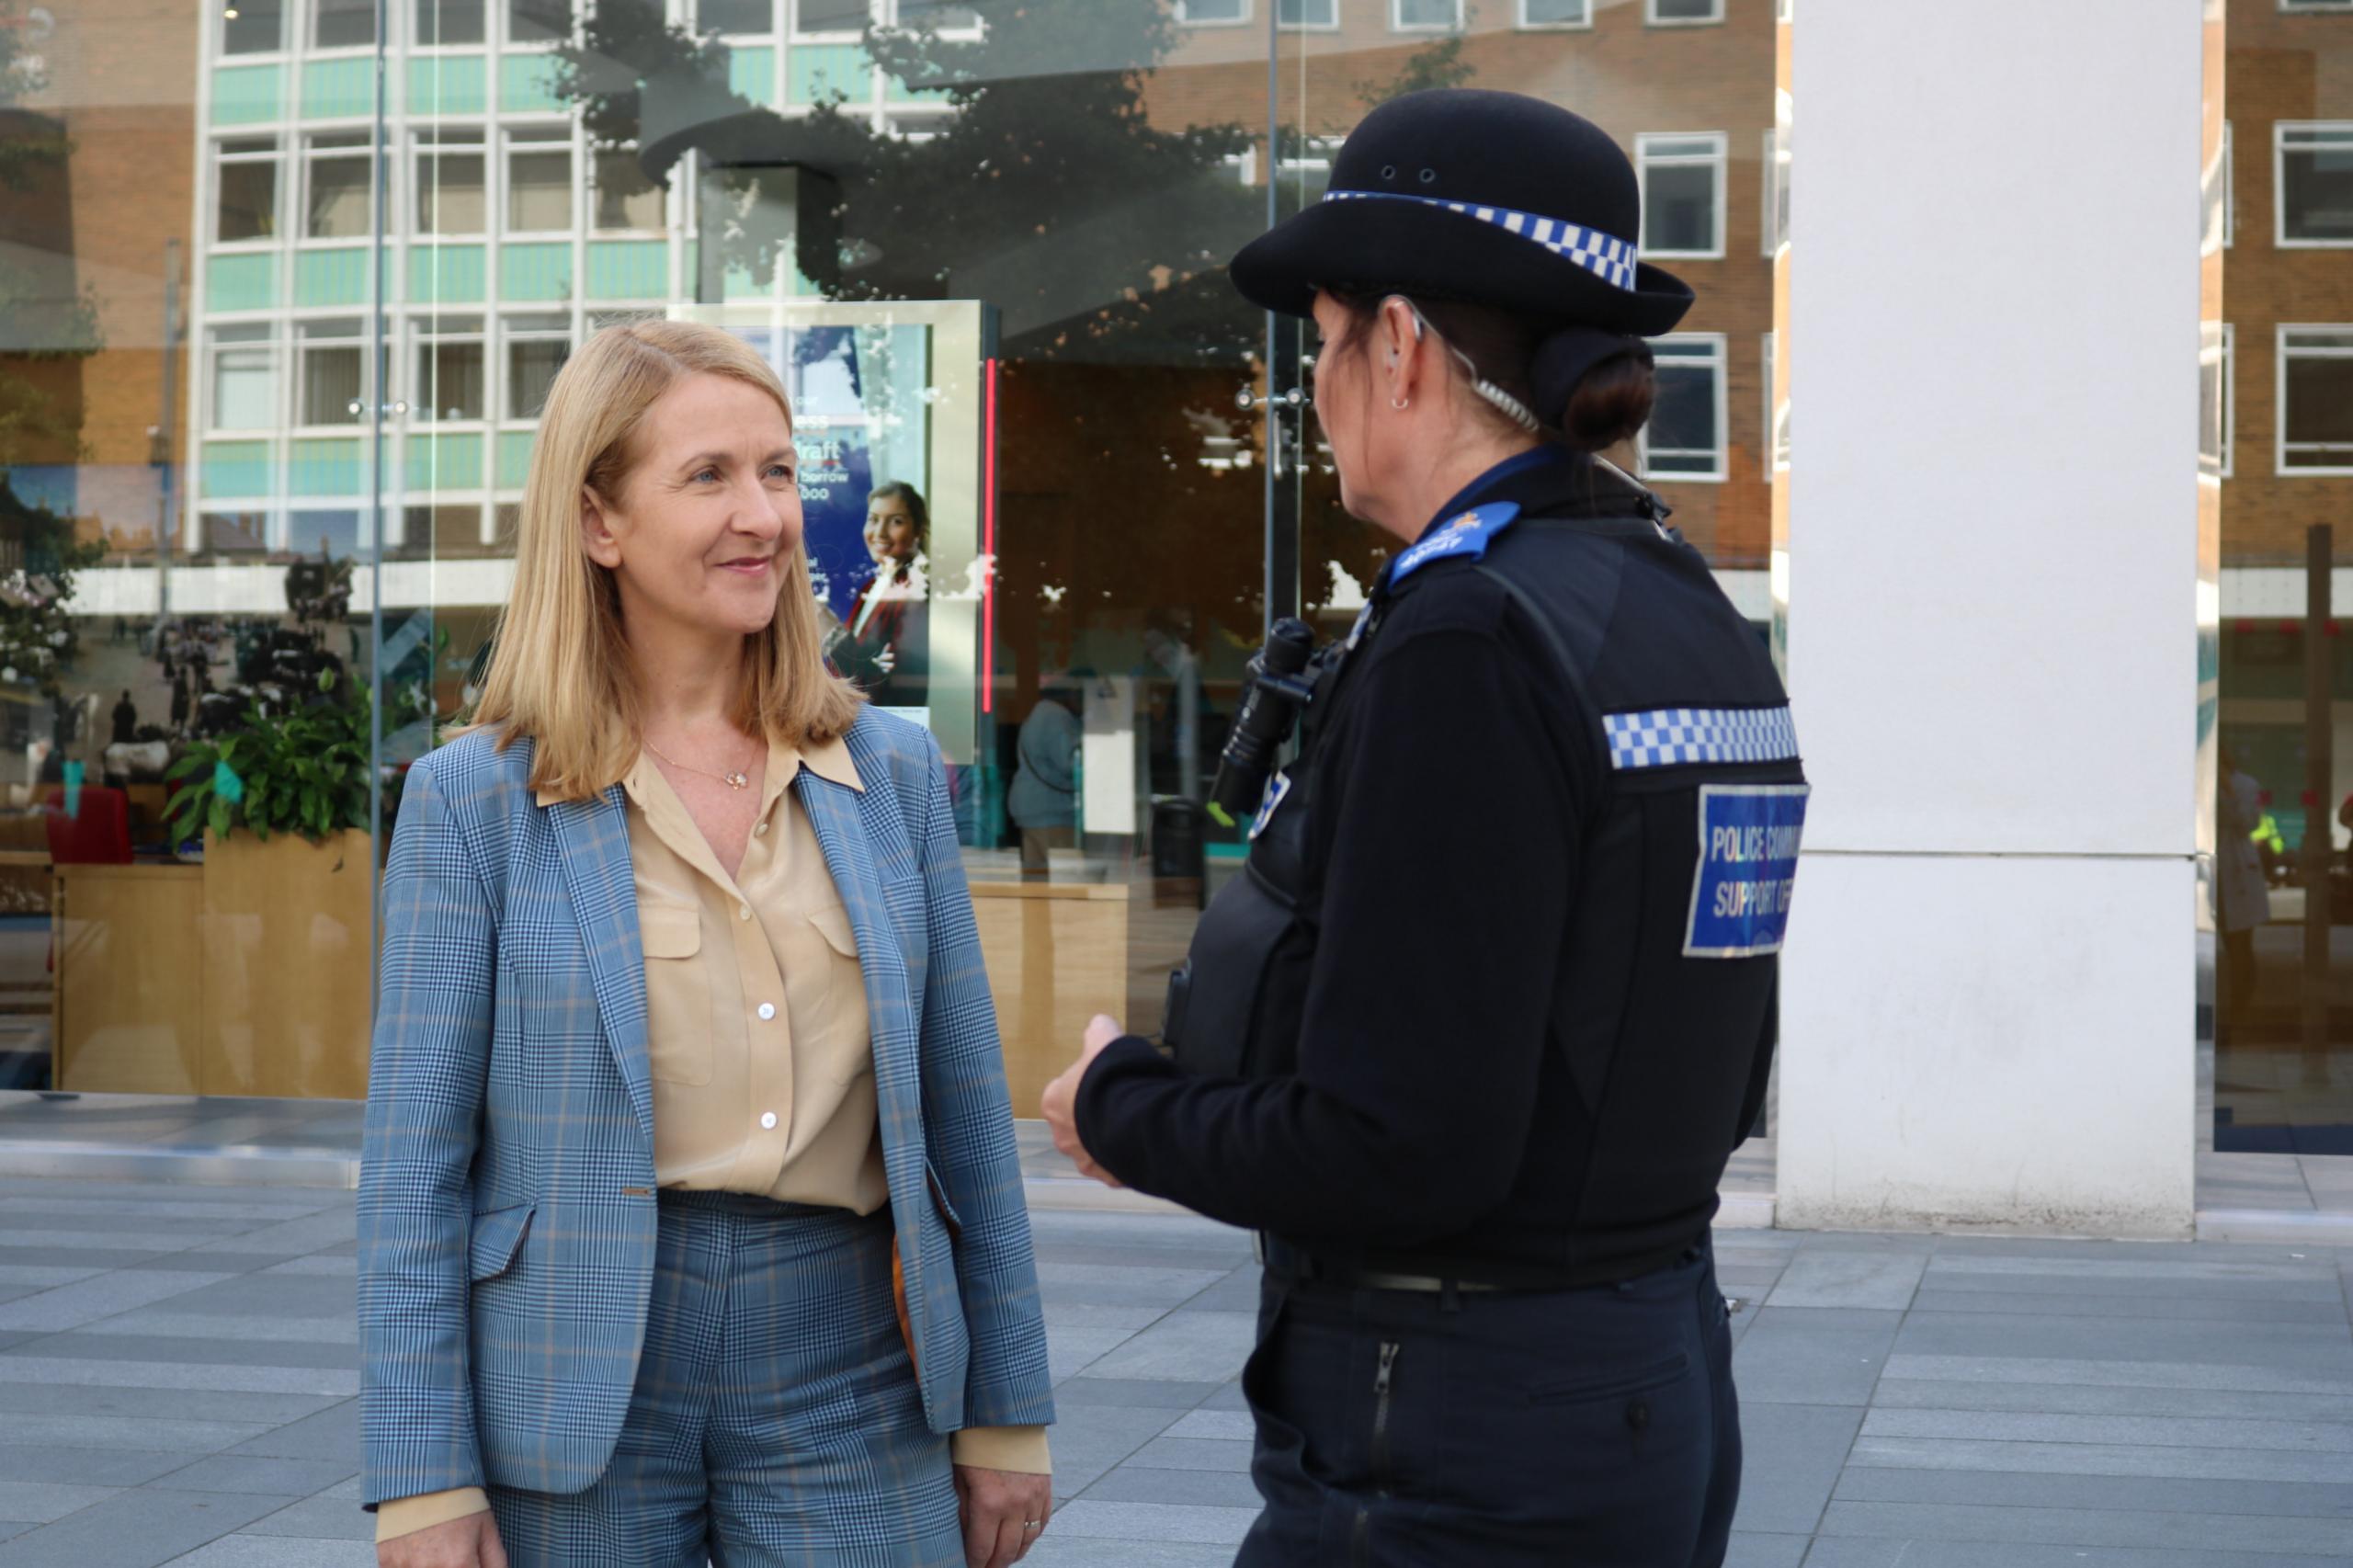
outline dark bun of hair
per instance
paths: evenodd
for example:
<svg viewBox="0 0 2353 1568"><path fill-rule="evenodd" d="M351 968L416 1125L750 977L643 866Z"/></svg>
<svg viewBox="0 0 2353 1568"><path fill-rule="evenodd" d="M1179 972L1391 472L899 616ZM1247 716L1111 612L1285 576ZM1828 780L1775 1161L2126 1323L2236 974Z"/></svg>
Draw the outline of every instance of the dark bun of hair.
<svg viewBox="0 0 2353 1568"><path fill-rule="evenodd" d="M1644 339L1576 325L1549 334L1538 344L1528 371L1535 414L1544 425L1561 432L1573 449L1589 452L1603 449L1635 436L1649 419L1656 398L1653 353Z"/></svg>

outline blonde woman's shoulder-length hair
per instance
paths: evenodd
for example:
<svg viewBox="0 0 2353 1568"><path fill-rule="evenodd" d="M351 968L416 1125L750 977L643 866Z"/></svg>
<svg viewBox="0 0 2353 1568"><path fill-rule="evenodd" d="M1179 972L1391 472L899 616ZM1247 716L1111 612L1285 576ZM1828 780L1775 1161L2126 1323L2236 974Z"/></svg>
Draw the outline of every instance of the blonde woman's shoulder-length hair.
<svg viewBox="0 0 2353 1568"><path fill-rule="evenodd" d="M640 454L633 446L646 412L679 381L702 373L733 378L765 392L791 421L787 392L766 359L743 339L709 324L655 320L608 326L594 335L555 377L542 417L520 508L514 587L494 638L492 660L468 729L494 732L501 750L526 735L534 743L529 784L536 791L563 799L590 798L622 779L637 756L642 733L638 690L613 574L588 557L582 526L584 492L618 499ZM735 722L748 733L799 745L824 744L847 733L863 699L854 687L828 671L804 541L790 556L772 622L745 641Z"/></svg>

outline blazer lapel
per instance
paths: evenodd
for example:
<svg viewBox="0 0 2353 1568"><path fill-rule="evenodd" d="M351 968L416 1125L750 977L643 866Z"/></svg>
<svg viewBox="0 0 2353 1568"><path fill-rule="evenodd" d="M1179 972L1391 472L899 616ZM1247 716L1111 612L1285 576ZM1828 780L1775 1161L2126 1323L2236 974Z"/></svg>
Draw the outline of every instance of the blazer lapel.
<svg viewBox="0 0 2353 1568"><path fill-rule="evenodd" d="M559 857L584 941L600 1020L651 1150L654 1130L646 1017L645 980L625 813L620 789L616 785L597 800L556 802L548 807L561 852Z"/></svg>
<svg viewBox="0 0 2353 1568"><path fill-rule="evenodd" d="M868 997L877 1088L886 1106L915 1091L917 1085L915 1037L907 976L893 922L882 894L869 838L859 813L859 794L803 768L793 782L852 925ZM886 1134L892 1123L887 1113L882 1120Z"/></svg>

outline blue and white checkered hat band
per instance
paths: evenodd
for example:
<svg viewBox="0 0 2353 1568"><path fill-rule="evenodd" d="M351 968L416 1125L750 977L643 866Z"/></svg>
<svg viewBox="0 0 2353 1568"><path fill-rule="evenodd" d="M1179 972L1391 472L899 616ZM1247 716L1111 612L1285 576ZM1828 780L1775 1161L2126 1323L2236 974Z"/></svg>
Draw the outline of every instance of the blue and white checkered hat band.
<svg viewBox="0 0 2353 1568"><path fill-rule="evenodd" d="M1689 765L1762 763L1792 760L1800 755L1790 709L1782 707L1745 710L1672 710L1606 715L1605 722L1614 769L1626 770Z"/></svg>
<svg viewBox="0 0 2353 1568"><path fill-rule="evenodd" d="M1620 290L1635 291L1639 251L1636 244L1573 223L1499 207L1392 192L1335 189L1325 193L1324 201L1371 199L1409 201L1447 210L1502 228L1577 265Z"/></svg>

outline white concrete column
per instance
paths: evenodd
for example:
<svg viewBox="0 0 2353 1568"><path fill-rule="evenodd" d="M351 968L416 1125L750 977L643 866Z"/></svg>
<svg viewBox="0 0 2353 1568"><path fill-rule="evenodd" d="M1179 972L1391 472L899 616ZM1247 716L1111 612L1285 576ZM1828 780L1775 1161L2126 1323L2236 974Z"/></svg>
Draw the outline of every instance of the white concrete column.
<svg viewBox="0 0 2353 1568"><path fill-rule="evenodd" d="M1785 969L1778 1176L1780 1222L1800 1227L1994 1225L2103 1234L2185 1234L2192 1221L2198 577L2197 411L2201 0L1980 0L1967 6L1805 0L1795 20L1790 369L1798 442L1790 483L1788 668L1814 796Z"/></svg>

